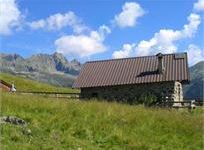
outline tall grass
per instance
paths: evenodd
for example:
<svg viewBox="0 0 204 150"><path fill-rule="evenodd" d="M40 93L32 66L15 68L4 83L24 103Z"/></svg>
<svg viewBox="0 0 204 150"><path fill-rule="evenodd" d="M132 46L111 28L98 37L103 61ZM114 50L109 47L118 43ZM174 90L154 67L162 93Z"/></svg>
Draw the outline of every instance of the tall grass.
<svg viewBox="0 0 204 150"><path fill-rule="evenodd" d="M189 112L186 110L171 110L151 108L146 108L142 106L134 106L109 102L70 100L38 97L36 96L31 97L13 94L9 94L3 93L1 101L2 106L1 115L13 115L21 118L27 121L29 124L25 129L18 126L6 124L1 125L1 148L7 150L15 149L22 150L32 149L30 150L47 149L60 150L67 149L100 150L104 149L123 150L135 150L139 149L144 150L152 149L175 150L186 150L203 149L203 110L199 109ZM26 129L31 129L31 135L24 133Z"/></svg>

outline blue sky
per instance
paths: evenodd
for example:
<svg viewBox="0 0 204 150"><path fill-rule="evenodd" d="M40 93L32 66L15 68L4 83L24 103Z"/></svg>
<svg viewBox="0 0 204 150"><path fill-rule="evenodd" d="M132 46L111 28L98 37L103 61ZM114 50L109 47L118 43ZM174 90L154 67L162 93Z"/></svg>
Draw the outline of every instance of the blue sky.
<svg viewBox="0 0 204 150"><path fill-rule="evenodd" d="M188 52L189 60L190 65L194 64L199 61L203 60L204 38L203 20L204 0L154 0L150 1L146 0L128 1L116 0L90 0L86 1L80 0L26 0L0 0L1 8L0 22L1 52L8 53L17 53L25 57L29 57L33 54L42 53L46 53L51 54L57 51L62 53L70 60L76 58L81 61L104 59L118 58L138 56L149 55L154 55L159 52L165 53L184 52Z"/></svg>

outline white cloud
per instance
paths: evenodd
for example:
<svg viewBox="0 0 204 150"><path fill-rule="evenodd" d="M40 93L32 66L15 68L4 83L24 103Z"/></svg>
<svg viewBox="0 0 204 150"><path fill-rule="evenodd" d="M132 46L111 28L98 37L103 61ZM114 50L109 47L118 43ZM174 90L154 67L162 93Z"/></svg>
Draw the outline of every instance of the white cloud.
<svg viewBox="0 0 204 150"><path fill-rule="evenodd" d="M196 32L201 21L200 15L193 13L188 16L188 24L184 25L183 28L184 29L179 30L165 29L161 29L159 32L155 33L153 37L149 40L142 40L134 47L131 48L135 50L135 54L133 55L139 56L143 56L153 54L155 54L159 52L166 53L173 53L177 51L177 47L175 43L177 41L181 39L193 37ZM121 50L120 51L116 51L112 54L121 52ZM134 53L129 53L129 56L133 54Z"/></svg>
<svg viewBox="0 0 204 150"><path fill-rule="evenodd" d="M46 21L42 19L40 20L29 23L30 27L33 29L45 28L46 25Z"/></svg>
<svg viewBox="0 0 204 150"><path fill-rule="evenodd" d="M183 35L182 35L181 31L175 31L171 29L161 29L159 32L154 34L153 38L152 38L148 41L143 40L141 41L140 41L135 50L136 50L136 55L139 56L143 56L153 54L160 52L165 53L172 53L177 51L177 46L173 43L176 41L182 38Z"/></svg>
<svg viewBox="0 0 204 150"><path fill-rule="evenodd" d="M112 57L116 59L119 58L124 58L129 57L133 52L133 48L136 46L133 44L124 44L122 49L114 52L112 55Z"/></svg>
<svg viewBox="0 0 204 150"><path fill-rule="evenodd" d="M198 0L198 2L194 3L194 10L199 11L200 11L204 10L204 0Z"/></svg>
<svg viewBox="0 0 204 150"><path fill-rule="evenodd" d="M183 30L181 32L182 36L181 37L183 38L188 37L192 37L197 31L198 27L201 22L201 18L200 15L199 15L195 13L191 13L189 17L188 18L189 23L185 25L184 26Z"/></svg>
<svg viewBox="0 0 204 150"><path fill-rule="evenodd" d="M189 64L192 65L196 64L197 62L202 61L204 60L204 50L202 50L197 46L193 44L190 44L188 47L187 53L188 55Z"/></svg>
<svg viewBox="0 0 204 150"><path fill-rule="evenodd" d="M95 54L100 53L106 51L107 48L106 47L103 43L103 42L107 33L108 35L111 31L107 26L103 25L104 26L100 26L98 31L91 31L89 35L82 35L84 34L78 35L69 35L63 36L58 39L55 41L56 51L57 51L64 54L68 56L75 56L86 57Z"/></svg>
<svg viewBox="0 0 204 150"><path fill-rule="evenodd" d="M175 44L175 42L181 39L187 38L191 38L196 32L201 21L200 16L197 14L192 13L188 18L188 24L184 25L183 29L181 30L163 29L156 33L154 35L149 41L144 41L144 40L140 42L139 43L136 48L136 55L139 56L153 54L160 52L165 53L173 53L177 51L177 47Z"/></svg>
<svg viewBox="0 0 204 150"><path fill-rule="evenodd" d="M81 19L77 17L74 13L75 12L70 11L64 14L57 13L57 14L52 15L45 19L41 19L37 21L32 21L34 22L29 23L29 26L33 29L41 29L39 28L50 30L59 30L63 28L68 26L72 27L75 33L80 33L88 28L82 23Z"/></svg>
<svg viewBox="0 0 204 150"><path fill-rule="evenodd" d="M98 31L100 36L102 40L104 40L106 35L111 33L111 29L107 26L105 25L103 25L99 27L99 31Z"/></svg>
<svg viewBox="0 0 204 150"><path fill-rule="evenodd" d="M143 56L153 54L160 52L165 53L173 53L177 51L177 47L175 43L177 41L181 39L187 38L191 38L196 32L201 21L200 16L197 14L193 13L189 15L188 20L188 24L184 25L183 28L184 29L178 30L166 29L162 29L158 32L154 34L154 35L151 39L146 41L144 40L140 41L137 45L135 43L135 47L132 47L135 51L136 56ZM130 55L134 54L123 50L121 51L122 50L118 51L115 51L113 56L114 58L115 54L121 54L121 52L127 52L124 54L129 54L130 57ZM128 57L127 55L123 55L126 57Z"/></svg>
<svg viewBox="0 0 204 150"><path fill-rule="evenodd" d="M12 29L15 28L19 27L21 22L22 16L22 15L15 1L16 0L0 0L0 34L3 35L8 35L12 33Z"/></svg>
<svg viewBox="0 0 204 150"><path fill-rule="evenodd" d="M131 27L135 26L136 23L138 18L144 15L145 12L138 3L134 2L126 2L122 7L122 12L119 14L115 16L114 21L115 24L122 28L127 27Z"/></svg>

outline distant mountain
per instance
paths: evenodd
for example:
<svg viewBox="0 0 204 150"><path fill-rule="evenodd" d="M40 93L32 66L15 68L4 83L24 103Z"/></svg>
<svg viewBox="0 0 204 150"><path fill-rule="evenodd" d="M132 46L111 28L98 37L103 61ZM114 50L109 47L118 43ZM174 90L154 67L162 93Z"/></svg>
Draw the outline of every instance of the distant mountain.
<svg viewBox="0 0 204 150"><path fill-rule="evenodd" d="M14 74L16 74L27 77L31 79L49 83L62 86L71 86L74 80L79 73L81 66L80 62L79 62L75 59L69 62L63 55L59 53L55 53L51 55L46 54L42 54L32 55L31 57L27 58L26 59L17 54L5 54L1 53L0 56L0 71L4 72L8 72Z"/></svg>
<svg viewBox="0 0 204 150"><path fill-rule="evenodd" d="M202 61L189 68L190 72L190 76L191 80L189 85L185 85L184 88L184 97L187 99L197 99L202 100L204 95L203 96L204 88L204 61Z"/></svg>

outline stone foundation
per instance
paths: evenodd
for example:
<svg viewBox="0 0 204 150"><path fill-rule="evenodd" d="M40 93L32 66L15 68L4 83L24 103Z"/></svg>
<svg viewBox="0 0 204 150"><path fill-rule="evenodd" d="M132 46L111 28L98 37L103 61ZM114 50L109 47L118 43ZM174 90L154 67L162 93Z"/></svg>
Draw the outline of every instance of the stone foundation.
<svg viewBox="0 0 204 150"><path fill-rule="evenodd" d="M182 84L178 82L165 82L161 83L154 83L144 84L130 85L110 86L104 87L84 88L81 89L81 97L84 98L99 98L103 99L120 101L127 102L131 102L136 101L142 96L148 94L154 95L155 96L163 101L183 101Z"/></svg>

